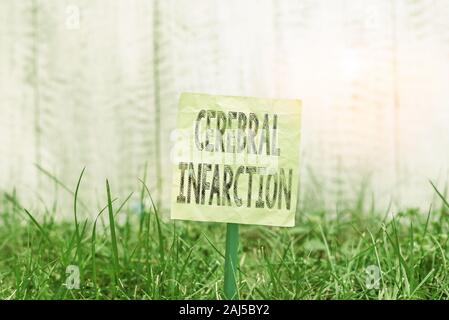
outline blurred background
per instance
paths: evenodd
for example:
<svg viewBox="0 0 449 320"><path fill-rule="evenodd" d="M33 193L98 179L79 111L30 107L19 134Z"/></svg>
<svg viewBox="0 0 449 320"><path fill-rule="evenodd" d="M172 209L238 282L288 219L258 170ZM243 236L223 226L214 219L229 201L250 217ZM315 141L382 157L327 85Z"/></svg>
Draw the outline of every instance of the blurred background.
<svg viewBox="0 0 449 320"><path fill-rule="evenodd" d="M87 168L80 192L83 201L93 204L92 214L106 203L104 179L109 177L114 195L124 197L132 191L136 192L132 204L136 205L144 176L154 198L162 208L167 208L171 178L170 151L174 136L176 108L180 93L186 91L228 95L293 98L303 100L300 206L301 210L326 209L333 211L355 206L368 207L381 211L391 204L391 208L418 207L426 209L436 198L429 182L430 178L444 192L449 175L449 0L443 0L246 0L242 1L186 0L0 0L0 191L17 194L21 202L34 207L54 207L60 216L70 215L73 196L62 185L73 191L82 169Z"/></svg>

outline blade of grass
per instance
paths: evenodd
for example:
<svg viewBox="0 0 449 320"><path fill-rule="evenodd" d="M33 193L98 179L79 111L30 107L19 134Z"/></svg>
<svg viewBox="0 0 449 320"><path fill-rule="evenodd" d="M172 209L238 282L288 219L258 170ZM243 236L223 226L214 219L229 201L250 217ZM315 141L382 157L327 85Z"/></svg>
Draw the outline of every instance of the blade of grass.
<svg viewBox="0 0 449 320"><path fill-rule="evenodd" d="M43 173L54 182L61 187L67 192L73 196L75 195L75 192L73 191L62 182L62 181L55 177L55 176L45 169L38 164L35 164L35 165L39 171L40 171ZM88 206L84 203L81 201L79 201L80 205L86 210L88 210Z"/></svg>
<svg viewBox="0 0 449 320"><path fill-rule="evenodd" d="M142 189L141 188L140 199L141 209L140 213L139 232L139 236L141 235L143 228L144 219L145 215L143 214L145 210L144 206L145 188L145 183L147 175L147 163L145 163L143 178Z"/></svg>
<svg viewBox="0 0 449 320"><path fill-rule="evenodd" d="M80 241L79 227L78 225L77 208L77 203L79 190L84 173L86 168L84 167L79 177L74 195L74 215L76 232L77 240L78 245Z"/></svg>
<svg viewBox="0 0 449 320"><path fill-rule="evenodd" d="M98 219L105 210L109 208L109 204L108 204L100 211L96 217L94 222L93 227L91 238L91 245L92 265L92 277L95 288L98 289L97 277L96 260L96 228L98 220Z"/></svg>
<svg viewBox="0 0 449 320"><path fill-rule="evenodd" d="M446 206L447 207L449 208L449 203L446 199L440 192L431 180L429 180L430 183L435 191L441 199Z"/></svg>
<svg viewBox="0 0 449 320"><path fill-rule="evenodd" d="M37 227L41 234L44 238L47 241L51 244L52 243L44 229L42 227L32 215L27 209L24 209L25 212L32 221L35 226Z"/></svg>
<svg viewBox="0 0 449 320"><path fill-rule="evenodd" d="M429 210L427 216L426 222L424 228L423 235L422 233L422 238L424 239L427 233L429 222L431 214L432 209L432 205L430 205Z"/></svg>
<svg viewBox="0 0 449 320"><path fill-rule="evenodd" d="M108 180L106 180L107 195L108 203L109 222L111 238L112 249L113 267L114 280L117 286L118 282L119 268L118 251L116 233L114 217L113 208L112 204L110 188Z"/></svg>
<svg viewBox="0 0 449 320"><path fill-rule="evenodd" d="M155 205L150 192L145 182L139 179L139 181L143 184L148 195L150 199L156 219L157 228L158 232L159 244L159 252L162 263L163 262L165 261L164 246L164 244L160 222L159 216L158 215L158 211Z"/></svg>

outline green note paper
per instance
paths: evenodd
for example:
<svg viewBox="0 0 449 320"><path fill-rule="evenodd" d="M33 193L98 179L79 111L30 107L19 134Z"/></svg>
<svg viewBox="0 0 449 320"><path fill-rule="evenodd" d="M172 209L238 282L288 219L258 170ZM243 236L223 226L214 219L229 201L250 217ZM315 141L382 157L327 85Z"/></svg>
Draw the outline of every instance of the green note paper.
<svg viewBox="0 0 449 320"><path fill-rule="evenodd" d="M185 93L181 95L178 110L176 140L171 157L173 164L171 219L279 226L294 227L298 190L301 105L300 100L269 99L246 97L219 96L203 94Z"/></svg>

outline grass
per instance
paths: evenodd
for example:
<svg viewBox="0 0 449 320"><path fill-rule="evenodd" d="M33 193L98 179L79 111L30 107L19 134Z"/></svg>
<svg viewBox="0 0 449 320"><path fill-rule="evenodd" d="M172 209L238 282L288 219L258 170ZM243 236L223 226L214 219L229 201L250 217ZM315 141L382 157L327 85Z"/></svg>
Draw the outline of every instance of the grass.
<svg viewBox="0 0 449 320"><path fill-rule="evenodd" d="M74 195L74 221L56 222L55 214L45 215L29 211L21 206L15 193L2 195L0 204L0 299L222 299L225 237L226 225L215 223L183 222L163 222L155 204L136 213L126 209L131 195L121 201L113 198L108 182L104 208L92 219L80 220L77 195L83 178L81 173ZM325 212L298 213L297 227L288 229L256 226L240 226L241 242L237 282L239 299L449 299L448 243L449 219L446 206L425 213L412 209L399 213L393 218L351 210L342 211L332 215ZM65 285L69 275L70 266L76 266L80 273L80 289L70 289ZM378 288L371 286L375 271L379 269ZM151 196L143 181L141 199ZM443 205L449 205L442 194L433 186L443 201ZM101 215L107 212L106 222Z"/></svg>

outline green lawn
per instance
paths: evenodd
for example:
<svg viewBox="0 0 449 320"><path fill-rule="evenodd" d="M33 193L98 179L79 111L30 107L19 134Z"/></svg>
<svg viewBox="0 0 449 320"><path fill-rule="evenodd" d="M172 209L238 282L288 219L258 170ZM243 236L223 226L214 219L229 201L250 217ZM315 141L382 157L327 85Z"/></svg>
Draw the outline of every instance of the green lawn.
<svg viewBox="0 0 449 320"><path fill-rule="evenodd" d="M114 201L113 195L99 219L78 220L79 208L71 221L56 222L52 213L26 212L14 195L6 194L1 199L0 226L0 299L221 299L223 295L223 259L226 225L215 223L183 222L163 222L153 208L146 208L140 213L125 211L124 199ZM314 212L298 213L296 228L281 228L250 226L241 226L240 267L238 278L239 297L246 299L449 299L448 241L449 216L443 207L427 213L410 210L397 214L394 219L378 214L347 210L338 213ZM71 284L77 267L80 273L80 289L68 289L65 283ZM380 268L378 289L374 280L376 267ZM114 216L115 224L109 223Z"/></svg>

